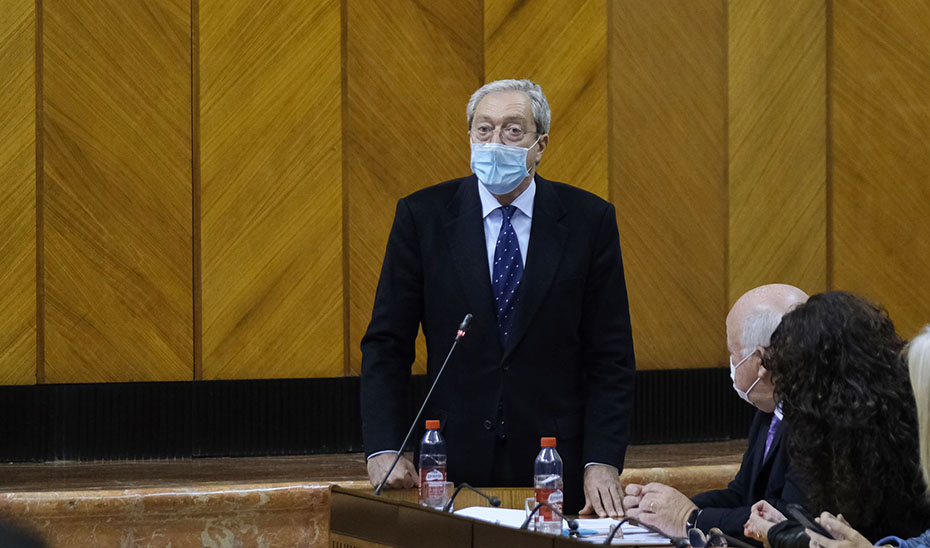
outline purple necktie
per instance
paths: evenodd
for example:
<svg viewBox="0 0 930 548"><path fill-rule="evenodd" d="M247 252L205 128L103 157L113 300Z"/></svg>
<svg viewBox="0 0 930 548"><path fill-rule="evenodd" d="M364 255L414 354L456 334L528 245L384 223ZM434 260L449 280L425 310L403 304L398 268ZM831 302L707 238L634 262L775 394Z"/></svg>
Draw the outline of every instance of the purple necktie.
<svg viewBox="0 0 930 548"><path fill-rule="evenodd" d="M517 209L515 205L501 207L502 217L502 224L496 245L492 276L492 285L495 297L495 302L501 342L505 345L512 328L514 308L518 297L518 290L522 276L523 265L521 252L516 234L511 224L511 218Z"/></svg>
<svg viewBox="0 0 930 548"><path fill-rule="evenodd" d="M781 420L777 415L773 415L770 426L768 430L765 447L763 459L767 458L768 453L770 449L779 425Z"/></svg>

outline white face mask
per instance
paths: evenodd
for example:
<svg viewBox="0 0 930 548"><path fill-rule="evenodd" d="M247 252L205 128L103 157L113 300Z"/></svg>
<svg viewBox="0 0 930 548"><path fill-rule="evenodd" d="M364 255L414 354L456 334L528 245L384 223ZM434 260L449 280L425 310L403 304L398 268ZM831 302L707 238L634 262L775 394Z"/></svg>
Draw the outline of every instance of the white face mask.
<svg viewBox="0 0 930 548"><path fill-rule="evenodd" d="M754 405L749 399L748 395L760 380L758 377L746 391L743 391L737 387L735 378L737 369L758 351L756 350L747 355L736 364L734 366L731 355L729 359L730 371L730 377L733 384L733 388L737 393L741 399L752 405Z"/></svg>

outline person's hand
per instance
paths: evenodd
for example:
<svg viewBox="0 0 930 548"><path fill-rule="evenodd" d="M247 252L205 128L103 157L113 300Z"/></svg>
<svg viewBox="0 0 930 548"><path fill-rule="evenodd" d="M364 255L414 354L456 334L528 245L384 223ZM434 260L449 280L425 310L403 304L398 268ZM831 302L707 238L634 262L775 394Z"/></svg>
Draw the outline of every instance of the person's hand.
<svg viewBox="0 0 930 548"><path fill-rule="evenodd" d="M627 496L623 501L638 502L635 508L628 507L627 515L641 522L655 527L669 535L683 537L687 535L686 526L688 517L697 507L690 499L678 490L660 483L650 483L642 487L632 484L627 486Z"/></svg>
<svg viewBox="0 0 930 548"><path fill-rule="evenodd" d="M623 498L622 505L626 510L628 515L630 515L630 511L639 507L641 499L641 494L643 487L641 484L629 483L625 489L625 496Z"/></svg>
<svg viewBox="0 0 930 548"><path fill-rule="evenodd" d="M768 547L768 533L772 526L779 522L786 520L785 516L779 511L773 507L765 500L760 500L752 506L749 518L744 525L744 535L759 541Z"/></svg>
<svg viewBox="0 0 930 548"><path fill-rule="evenodd" d="M760 500L752 506L751 511L756 512L764 519L773 523L773 524L778 523L787 519L782 513L765 500Z"/></svg>
<svg viewBox="0 0 930 548"><path fill-rule="evenodd" d="M585 507L579 512L580 516L595 513L600 517L608 517L616 518L623 515L622 496L623 491L620 481L620 477L617 469L607 465L593 464L585 468L584 479Z"/></svg>
<svg viewBox="0 0 930 548"><path fill-rule="evenodd" d="M401 457L385 485L390 488L411 488L419 485L419 476L413 464L406 457ZM370 483L377 488L396 457L396 453L381 453L370 458L367 462L367 467Z"/></svg>
<svg viewBox="0 0 930 548"><path fill-rule="evenodd" d="M815 520L835 538L829 539L809 529L804 530L810 538L809 548L871 548L872 544L863 536L857 531L851 527L841 515L834 516L828 512L824 512Z"/></svg>

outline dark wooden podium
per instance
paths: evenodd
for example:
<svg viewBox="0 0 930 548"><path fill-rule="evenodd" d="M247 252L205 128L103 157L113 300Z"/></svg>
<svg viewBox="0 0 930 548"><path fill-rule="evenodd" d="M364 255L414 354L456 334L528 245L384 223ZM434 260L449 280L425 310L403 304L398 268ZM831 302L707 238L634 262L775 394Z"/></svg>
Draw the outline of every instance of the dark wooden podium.
<svg viewBox="0 0 930 548"><path fill-rule="evenodd" d="M551 548L565 546L592 546L564 536L546 535L473 520L452 514L439 512L419 505L375 496L348 490L334 486L331 493L330 542L332 548L364 548L387 547L432 548L439 547L462 548L480 547L485 548Z"/></svg>

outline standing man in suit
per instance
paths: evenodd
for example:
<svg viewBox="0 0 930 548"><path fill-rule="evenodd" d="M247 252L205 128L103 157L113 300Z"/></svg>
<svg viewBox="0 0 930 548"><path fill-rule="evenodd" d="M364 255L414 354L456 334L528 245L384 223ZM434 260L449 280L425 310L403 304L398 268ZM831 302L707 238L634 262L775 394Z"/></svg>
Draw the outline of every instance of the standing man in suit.
<svg viewBox="0 0 930 548"><path fill-rule="evenodd" d="M459 323L467 312L475 316L469 334L460 342L433 394L426 417L439 419L448 448L448 479L480 486L532 486L533 466L541 436L555 436L564 462L564 510L615 516L622 513L619 474L623 465L633 404L634 353L615 211L610 203L575 187L543 179L535 173L549 142L550 109L540 86L528 80L501 80L484 85L473 94L467 107L473 175L425 188L399 201L382 268L370 325L362 341L362 421L370 481L375 485L383 478L408 427L408 387L418 327L422 326L427 346L427 374L431 382L450 348ZM412 487L419 482L413 463L402 459L387 481L391 487Z"/></svg>
<svg viewBox="0 0 930 548"><path fill-rule="evenodd" d="M669 535L684 537L689 528L698 528L706 533L715 527L734 537L744 538L743 527L755 502L764 499L775 505L778 501L804 503L804 495L797 484L788 477L789 466L787 449L782 441L784 434L781 412L774 399L771 375L763 366L760 356L785 313L807 300L808 295L798 288L783 284L770 284L750 290L735 303L726 319L727 339L733 388L741 398L758 409L750 428L747 448L737 475L727 488L699 494L689 500L684 494L664 484L652 483L645 486L628 483L624 503L629 516L655 526Z"/></svg>

